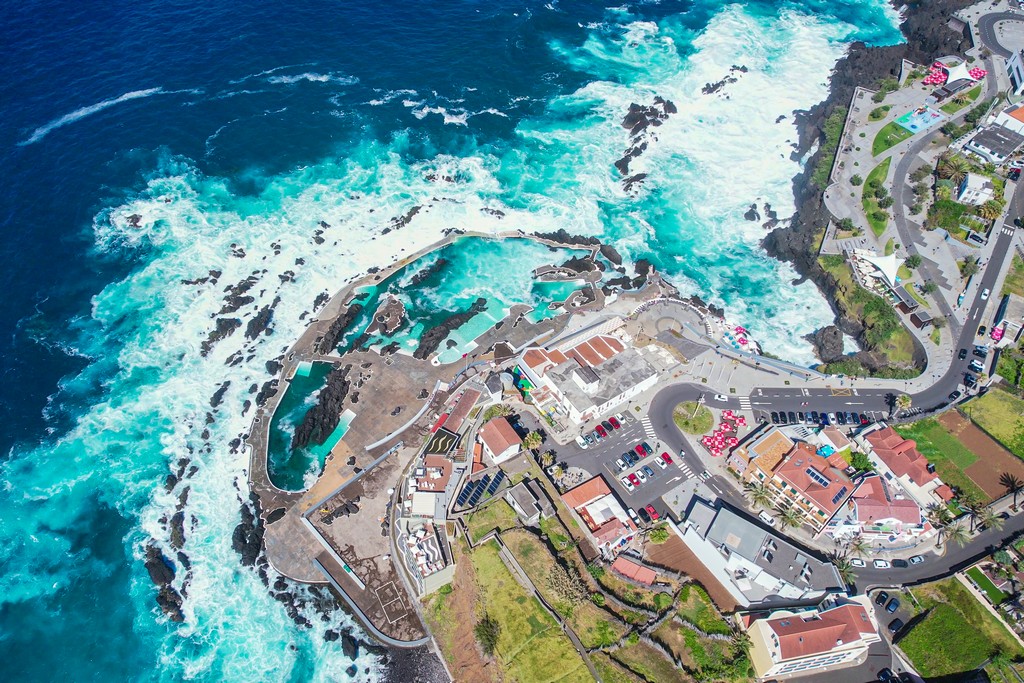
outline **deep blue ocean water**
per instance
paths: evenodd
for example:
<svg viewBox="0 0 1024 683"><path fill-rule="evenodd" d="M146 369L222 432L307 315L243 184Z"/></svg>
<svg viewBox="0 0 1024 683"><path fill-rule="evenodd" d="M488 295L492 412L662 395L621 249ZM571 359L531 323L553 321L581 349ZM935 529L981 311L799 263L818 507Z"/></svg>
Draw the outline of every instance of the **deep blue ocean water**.
<svg viewBox="0 0 1024 683"><path fill-rule="evenodd" d="M0 166L2 383L0 393L0 680L331 680L349 665L322 628L347 623L343 615L313 629L297 628L230 547L249 458L227 445L249 426L241 410L251 384L267 380L265 367L303 328L302 316L319 292L333 292L368 268L435 241L445 228L555 230L603 236L631 260L648 257L682 287L720 304L774 353L810 363L803 335L828 321L830 310L813 287L789 285L794 273L759 252L762 227L741 217L751 201L770 202L784 218L792 211L792 111L823 99L829 70L850 40L889 44L899 39L894 12L882 0L647 3L614 7L582 2L307 3L201 3L185 1L114 3L29 2L6 6L0 30ZM187 485L187 572L179 565L177 583L187 594L184 625L163 618L141 559L148 538L167 544L165 523ZM613 165L629 144L619 122L631 102L650 103L659 94L679 106L632 169L651 174L637 194L625 193ZM236 314L244 321L278 297L273 334L249 342L239 330L204 357L199 351L223 302L223 288L256 274L255 301ZM502 300L531 295L514 269L492 286ZM446 278L417 296L444 301L475 286ZM749 67L720 93L704 97L700 88L727 75L733 64ZM186 457L198 472L168 492L162 482ZM385 235L383 229L415 206L425 207L408 226ZM225 379L232 383L215 412L208 399ZM246 361L229 369L224 360L240 350ZM184 284L219 270L217 283ZM321 245L313 238L321 220L328 224Z"/></svg>

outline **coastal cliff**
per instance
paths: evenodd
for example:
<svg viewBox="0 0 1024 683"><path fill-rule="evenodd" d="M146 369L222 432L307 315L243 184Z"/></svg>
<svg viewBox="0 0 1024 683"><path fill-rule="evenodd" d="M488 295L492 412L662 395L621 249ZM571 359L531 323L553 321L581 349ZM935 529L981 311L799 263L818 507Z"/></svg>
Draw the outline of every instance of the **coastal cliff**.
<svg viewBox="0 0 1024 683"><path fill-rule="evenodd" d="M871 47L859 42L852 44L848 54L837 63L830 79L830 94L824 101L807 111L796 113L800 144L793 156L801 158L818 143L820 148L807 160L805 171L795 178L793 183L797 209L789 225L772 230L761 244L772 257L792 263L801 276L814 282L832 305L837 317L836 327L857 339L862 348L872 350L864 323L852 312L843 307L837 292L840 285L818 262L818 249L822 231L831 218L823 202L823 189L813 180L813 171L830 152L821 145L825 140L825 123L832 114L848 106L856 86L873 88L881 79L898 76L903 58L921 64L930 64L935 57L961 53L972 46L967 30L957 31L949 26L949 19L955 11L973 4L970 0L931 0L907 3L901 28L907 42L898 45ZM879 353L859 353L857 359L868 371L877 372L888 366L888 360ZM918 369L923 366L923 350L916 350L915 358Z"/></svg>

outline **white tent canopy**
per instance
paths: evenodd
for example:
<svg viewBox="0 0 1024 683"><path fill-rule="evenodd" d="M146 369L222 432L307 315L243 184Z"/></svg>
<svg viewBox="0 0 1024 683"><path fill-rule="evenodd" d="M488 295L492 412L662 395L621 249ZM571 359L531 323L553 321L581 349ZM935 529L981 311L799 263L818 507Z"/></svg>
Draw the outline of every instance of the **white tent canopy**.
<svg viewBox="0 0 1024 683"><path fill-rule="evenodd" d="M897 284L897 275L899 267L899 261L895 253L885 256L881 256L869 251L863 250L856 250L855 255L860 259L872 265L877 270L873 275L879 279L883 279L891 288L895 288Z"/></svg>
<svg viewBox="0 0 1024 683"><path fill-rule="evenodd" d="M953 83L959 80L967 79L973 81L974 81L969 72L966 62L961 62L954 67L945 66L947 74L947 83Z"/></svg>

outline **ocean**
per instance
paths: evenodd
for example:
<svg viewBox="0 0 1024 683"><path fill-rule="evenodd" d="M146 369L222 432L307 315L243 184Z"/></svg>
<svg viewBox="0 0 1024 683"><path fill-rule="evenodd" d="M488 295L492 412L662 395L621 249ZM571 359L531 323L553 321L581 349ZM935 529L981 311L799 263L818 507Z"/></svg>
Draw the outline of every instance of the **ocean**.
<svg viewBox="0 0 1024 683"><path fill-rule="evenodd" d="M196 2L76 3L54 0L6 6L0 55L2 257L0 443L0 679L9 681L348 680L349 661L323 631L353 625L342 612L299 627L254 572L240 565L230 537L240 518L248 457L230 444L250 426L253 388L270 378L266 366L300 334L318 296L435 241L447 230L552 232L599 236L632 261L647 258L681 289L723 307L772 353L805 364L814 360L804 335L832 320L829 306L811 284L794 285L795 271L761 253L765 202L783 219L793 212L792 178L801 171L792 112L824 99L830 70L851 40L887 45L900 40L896 13L884 0L712 2L646 2L617 6L580 2L336 3ZM522 278L539 255L502 242L459 257L459 267L407 294L420 308L468 306L476 295L510 303L545 299ZM632 103L648 105L659 95L679 109L646 135L647 148L629 169L648 176L627 191L614 166L631 144L620 122ZM164 618L142 559L152 538L176 567L175 586L185 595L182 624ZM230 286L253 277L236 332L203 351ZM183 504L184 562L172 548L167 520ZM246 338L247 321L273 304L272 333ZM363 651L356 680L381 680L382 660ZM762 221L744 220L749 204L757 202ZM730 81L709 95L701 89L724 79ZM228 380L219 406L210 397ZM184 465L185 477L164 485Z"/></svg>

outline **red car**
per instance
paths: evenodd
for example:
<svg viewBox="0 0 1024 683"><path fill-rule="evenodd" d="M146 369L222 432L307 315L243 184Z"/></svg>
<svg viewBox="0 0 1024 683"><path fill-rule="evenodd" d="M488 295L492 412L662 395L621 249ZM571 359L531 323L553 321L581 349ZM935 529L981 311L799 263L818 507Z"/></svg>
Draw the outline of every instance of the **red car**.
<svg viewBox="0 0 1024 683"><path fill-rule="evenodd" d="M673 464L673 460L671 456L666 452L663 452L660 457L667 464Z"/></svg>
<svg viewBox="0 0 1024 683"><path fill-rule="evenodd" d="M649 514L652 520L655 521L659 519L659 515L654 506L649 504L644 507Z"/></svg>
<svg viewBox="0 0 1024 683"><path fill-rule="evenodd" d="M607 437L607 432L603 426L599 425L598 424L595 428L595 433L596 431L601 438Z"/></svg>
<svg viewBox="0 0 1024 683"><path fill-rule="evenodd" d="M610 417L609 416L608 421L612 426L616 430L621 428L621 425L619 421L614 417Z"/></svg>
<svg viewBox="0 0 1024 683"><path fill-rule="evenodd" d="M640 487L641 483L636 474L629 474L628 477L629 481L636 487Z"/></svg>
<svg viewBox="0 0 1024 683"><path fill-rule="evenodd" d="M642 446L643 445L638 445L634 448L634 452L641 458L645 457L647 454Z"/></svg>

